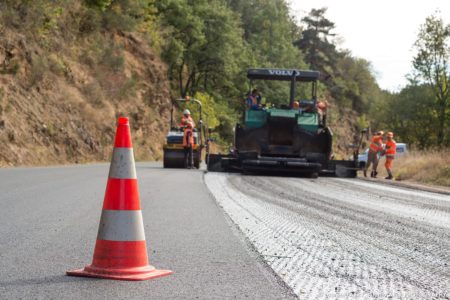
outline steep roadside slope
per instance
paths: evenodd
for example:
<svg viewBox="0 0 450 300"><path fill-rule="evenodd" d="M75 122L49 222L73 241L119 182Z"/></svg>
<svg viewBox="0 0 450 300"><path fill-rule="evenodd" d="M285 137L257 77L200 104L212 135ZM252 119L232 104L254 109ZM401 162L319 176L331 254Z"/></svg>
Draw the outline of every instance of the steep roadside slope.
<svg viewBox="0 0 450 300"><path fill-rule="evenodd" d="M162 139L168 124L170 109L169 83L166 74L166 66L139 35L128 33L103 33L93 37L71 43L62 40L50 50L43 47L19 32L4 28L0 38L0 166L37 165L46 165L107 160L111 152L114 135L116 117L122 115L130 117L136 158L149 160L160 158Z"/></svg>

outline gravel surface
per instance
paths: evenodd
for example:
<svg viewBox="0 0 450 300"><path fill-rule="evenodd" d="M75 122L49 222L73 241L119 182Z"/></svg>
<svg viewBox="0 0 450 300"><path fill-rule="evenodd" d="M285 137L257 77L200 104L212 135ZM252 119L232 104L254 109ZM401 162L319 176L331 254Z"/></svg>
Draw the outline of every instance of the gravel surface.
<svg viewBox="0 0 450 300"><path fill-rule="evenodd" d="M450 196L395 187L357 180L329 178L312 179L279 177L245 176L236 174L208 173L204 180L220 205L249 240L271 268L286 282L301 299L450 299Z"/></svg>
<svg viewBox="0 0 450 300"><path fill-rule="evenodd" d="M91 263L100 217L109 168L108 164L96 165L41 168L0 169L0 299L249 299L290 299L296 296L263 262L218 206L203 182L203 171L164 169L158 164L137 164L137 172L142 210L150 262L155 267L174 271L173 275L141 282L129 282L64 276L67 270L83 267Z"/></svg>

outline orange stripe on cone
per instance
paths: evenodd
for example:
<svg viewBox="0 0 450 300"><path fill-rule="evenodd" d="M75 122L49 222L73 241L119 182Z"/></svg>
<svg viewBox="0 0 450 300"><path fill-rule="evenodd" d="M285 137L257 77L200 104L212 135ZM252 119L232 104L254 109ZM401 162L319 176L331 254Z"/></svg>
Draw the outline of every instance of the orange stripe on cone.
<svg viewBox="0 0 450 300"><path fill-rule="evenodd" d="M103 209L118 210L141 210L138 190L137 179L119 179L109 178L108 181L104 200Z"/></svg>
<svg viewBox="0 0 450 300"><path fill-rule="evenodd" d="M113 156L103 205L103 209L92 264L84 268L66 272L67 275L122 280L145 280L172 274L171 270L158 270L149 265L140 203L132 149L131 135L127 118L119 118L115 139ZM126 148L130 148L131 152Z"/></svg>
<svg viewBox="0 0 450 300"><path fill-rule="evenodd" d="M131 136L129 126L128 118L123 118L123 117L118 119L118 127L116 133L114 147L118 148L119 147L132 148Z"/></svg>
<svg viewBox="0 0 450 300"><path fill-rule="evenodd" d="M146 241L128 241L124 242L101 240L97 240L96 246L94 252L94 256L92 264L100 268L126 269L130 266L139 267L144 267L148 265L148 258L147 254ZM130 253L136 254L131 256Z"/></svg>

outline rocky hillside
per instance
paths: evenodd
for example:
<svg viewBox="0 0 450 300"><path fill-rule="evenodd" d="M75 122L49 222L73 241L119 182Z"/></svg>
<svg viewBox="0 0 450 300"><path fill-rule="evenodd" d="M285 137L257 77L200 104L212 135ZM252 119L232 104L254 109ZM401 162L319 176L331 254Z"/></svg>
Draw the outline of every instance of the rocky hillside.
<svg viewBox="0 0 450 300"><path fill-rule="evenodd" d="M160 158L163 137L170 117L170 98L166 67L148 45L145 39L135 33L107 32L68 43L67 39L63 39L47 48L17 30L2 27L0 37L0 166L39 165L47 165L108 160L111 154L117 116L129 116L131 125L135 155L138 160L150 160Z"/></svg>
<svg viewBox="0 0 450 300"><path fill-rule="evenodd" d="M208 115L208 124L215 128L214 138L219 147L227 148L232 140L234 124L238 121L242 107L242 96L248 92L244 71L249 67L311 68L330 75L333 80L322 83L319 93L331 103L329 123L334 133L336 158L348 157L352 151L346 146L354 141L354 133L368 124L363 115L369 110L368 100L376 96L378 88L366 62L337 51L335 45L319 36L311 40L297 39L311 35L300 34L301 28L291 20L286 0L260 1L250 4L246 1L162 1L100 0L53 1L43 0L2 0L0 4L0 166L47 165L108 160L111 154L116 118L121 115L130 117L136 158L143 160L160 159L163 140L170 118L170 96L186 94L200 98ZM337 58L315 65L314 55L317 42L324 46L320 56ZM260 26L260 18L252 13L260 10L264 18L271 21L267 28ZM282 99L276 90L266 89L266 96L271 93ZM305 53L311 54L309 61L305 60ZM317 18L324 19L322 9Z"/></svg>

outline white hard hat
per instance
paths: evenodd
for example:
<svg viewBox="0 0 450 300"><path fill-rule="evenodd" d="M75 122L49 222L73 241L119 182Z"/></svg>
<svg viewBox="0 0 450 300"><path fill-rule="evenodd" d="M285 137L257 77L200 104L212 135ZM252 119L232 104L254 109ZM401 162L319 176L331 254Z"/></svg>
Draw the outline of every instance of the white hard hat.
<svg viewBox="0 0 450 300"><path fill-rule="evenodd" d="M183 113L185 115L190 115L190 111L187 109L185 109Z"/></svg>

